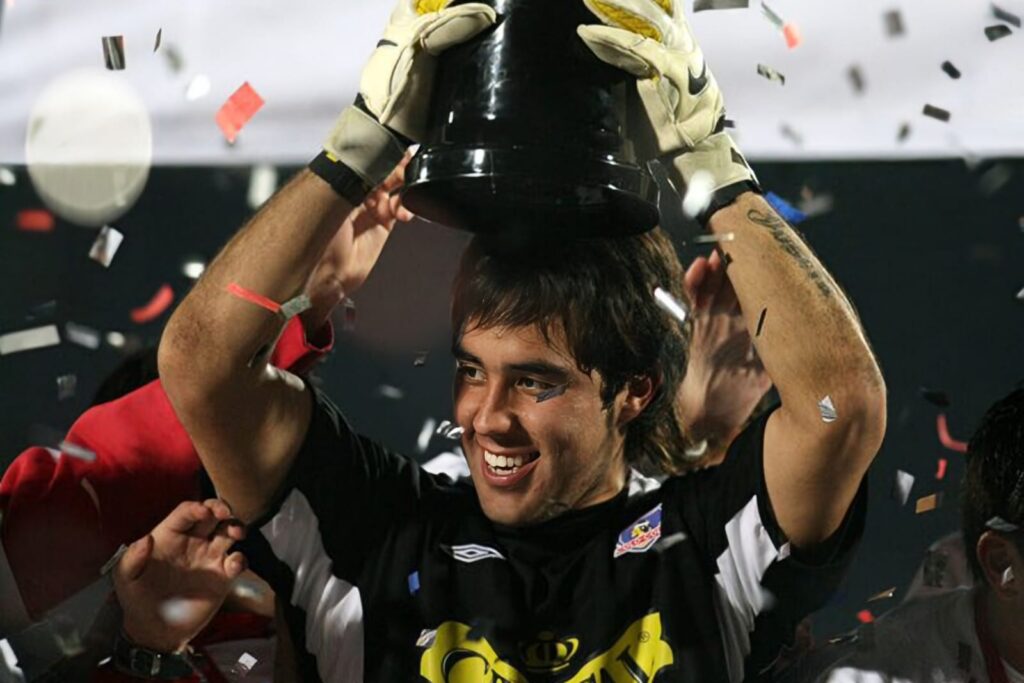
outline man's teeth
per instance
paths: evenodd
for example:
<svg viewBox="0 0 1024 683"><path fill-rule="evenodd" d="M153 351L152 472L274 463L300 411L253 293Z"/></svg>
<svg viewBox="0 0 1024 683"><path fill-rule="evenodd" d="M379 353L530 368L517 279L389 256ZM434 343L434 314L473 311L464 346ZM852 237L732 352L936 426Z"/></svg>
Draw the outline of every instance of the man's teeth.
<svg viewBox="0 0 1024 683"><path fill-rule="evenodd" d="M501 469L505 470L509 469L514 472L532 460L532 454L511 456L497 455L485 450L484 455L485 462L493 469Z"/></svg>

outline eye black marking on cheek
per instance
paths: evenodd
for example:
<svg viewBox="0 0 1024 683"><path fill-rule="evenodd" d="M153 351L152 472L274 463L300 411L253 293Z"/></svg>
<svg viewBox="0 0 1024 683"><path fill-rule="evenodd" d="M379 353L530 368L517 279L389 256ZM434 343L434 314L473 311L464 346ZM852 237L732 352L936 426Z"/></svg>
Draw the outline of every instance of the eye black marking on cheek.
<svg viewBox="0 0 1024 683"><path fill-rule="evenodd" d="M568 383L564 384L558 385L539 394L536 398L537 403L543 402L561 395L564 394L568 387Z"/></svg>

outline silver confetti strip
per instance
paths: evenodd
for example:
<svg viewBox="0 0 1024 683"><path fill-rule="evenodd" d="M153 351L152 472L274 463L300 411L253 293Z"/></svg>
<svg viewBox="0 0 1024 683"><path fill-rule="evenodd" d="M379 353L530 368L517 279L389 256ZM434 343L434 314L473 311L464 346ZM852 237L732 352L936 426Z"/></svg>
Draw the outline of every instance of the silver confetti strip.
<svg viewBox="0 0 1024 683"><path fill-rule="evenodd" d="M391 400L401 400L404 396L404 392L399 388L392 385L383 384L378 386L377 391L378 395Z"/></svg>
<svg viewBox="0 0 1024 683"><path fill-rule="evenodd" d="M413 362L413 367L424 367L428 356L428 351L422 351L418 353Z"/></svg>
<svg viewBox="0 0 1024 683"><path fill-rule="evenodd" d="M872 602L881 600L886 599L890 599L893 597L897 587L892 587L875 594L868 598L867 602Z"/></svg>
<svg viewBox="0 0 1024 683"><path fill-rule="evenodd" d="M67 322L64 328L65 334L69 342L94 350L99 348L101 340L99 332L92 328L72 322Z"/></svg>
<svg viewBox="0 0 1024 683"><path fill-rule="evenodd" d="M785 76L771 67L759 63L757 66L757 73L767 79L778 83L781 85L785 85Z"/></svg>
<svg viewBox="0 0 1024 683"><path fill-rule="evenodd" d="M12 186L16 184L16 175L9 167L0 166L0 185L5 186Z"/></svg>
<svg viewBox="0 0 1024 683"><path fill-rule="evenodd" d="M1003 572L1001 579L1001 586L1004 587L1013 581L1015 577L1014 575L1012 566L1007 566Z"/></svg>
<svg viewBox="0 0 1024 683"><path fill-rule="evenodd" d="M0 335L0 356L57 345L61 342L56 324L48 325Z"/></svg>
<svg viewBox="0 0 1024 683"><path fill-rule="evenodd" d="M72 374L58 376L56 380L58 393L58 400L60 401L65 400L74 396L77 386L77 376Z"/></svg>
<svg viewBox="0 0 1024 683"><path fill-rule="evenodd" d="M897 10L892 10L884 14L884 21L887 35L891 37L901 36L905 33L905 29L901 13Z"/></svg>
<svg viewBox="0 0 1024 683"><path fill-rule="evenodd" d="M102 38L102 43L105 65L108 70L123 70L125 67L124 42L123 36L107 36Z"/></svg>
<svg viewBox="0 0 1024 683"><path fill-rule="evenodd" d="M229 673L234 675L243 677L246 676L257 663L257 658L246 652L243 653L238 660L231 668Z"/></svg>
<svg viewBox="0 0 1024 683"><path fill-rule="evenodd" d="M278 173L274 166L267 164L260 164L251 169L247 195L247 205L254 210L260 208L276 191L278 183Z"/></svg>
<svg viewBox="0 0 1024 683"><path fill-rule="evenodd" d="M832 400L830 396L827 395L818 402L818 406L822 421L826 423L834 422L838 417Z"/></svg>
<svg viewBox="0 0 1024 683"><path fill-rule="evenodd" d="M103 226L92 245L89 252L89 258L100 264L104 267L108 267L114 258L125 236L116 229L110 226Z"/></svg>
<svg viewBox="0 0 1024 683"><path fill-rule="evenodd" d="M866 84L863 72L859 66L855 65L848 68L847 75L849 80L854 91L859 94L865 92Z"/></svg>
<svg viewBox="0 0 1024 683"><path fill-rule="evenodd" d="M89 462L93 462L97 459L95 452L78 445L65 440L60 443L59 450L62 454Z"/></svg>
<svg viewBox="0 0 1024 683"><path fill-rule="evenodd" d="M766 4L762 2L761 7L762 13L765 18L777 28L780 30L784 29L785 24L784 20Z"/></svg>
<svg viewBox="0 0 1024 683"><path fill-rule="evenodd" d="M695 244L719 243L726 242L731 242L735 240L735 232L726 232L728 233L700 235L692 239L691 242Z"/></svg>
<svg viewBox="0 0 1024 683"><path fill-rule="evenodd" d="M654 291L654 296L656 304L671 315L681 323L685 323L688 316L688 310L685 305L680 302L669 292L657 286Z"/></svg>
<svg viewBox="0 0 1024 683"><path fill-rule="evenodd" d="M718 10L744 8L749 7L749 0L694 0L693 12L698 12L708 10Z"/></svg>
<svg viewBox="0 0 1024 683"><path fill-rule="evenodd" d="M892 494L895 499L899 501L901 506L905 505L908 501L915 479L913 475L907 472L901 470L897 470L893 484Z"/></svg>
<svg viewBox="0 0 1024 683"><path fill-rule="evenodd" d="M279 312L283 316L286 321L303 312L311 308L312 304L309 298L306 294L300 294L281 305Z"/></svg>
<svg viewBox="0 0 1024 683"><path fill-rule="evenodd" d="M988 520L985 526L990 529L1007 533L1012 533L1018 531L1020 527L998 516L995 516Z"/></svg>
<svg viewBox="0 0 1024 683"><path fill-rule="evenodd" d="M162 40L162 28L159 28L155 38L154 48L153 46L153 52L156 52L159 48L161 44Z"/></svg>
<svg viewBox="0 0 1024 683"><path fill-rule="evenodd" d="M949 122L951 118L950 112L944 109L929 104L925 104L922 111L923 115L924 115L942 122Z"/></svg>
<svg viewBox="0 0 1024 683"><path fill-rule="evenodd" d="M994 16L998 19L1014 26L1018 28L1022 28L1022 22L1019 16L1003 9L993 3L991 7Z"/></svg>
<svg viewBox="0 0 1024 683"><path fill-rule="evenodd" d="M947 60L941 64L941 68L950 78L955 79L960 79L962 75L960 71L951 62Z"/></svg>
<svg viewBox="0 0 1024 683"><path fill-rule="evenodd" d="M1002 24L997 24L985 28L984 31L987 38L990 42L995 41L1010 35L1012 31L1010 28Z"/></svg>
<svg viewBox="0 0 1024 683"><path fill-rule="evenodd" d="M460 426L455 425L448 420L444 420L438 427L435 433L445 438L452 440L456 440L460 439L465 430Z"/></svg>
<svg viewBox="0 0 1024 683"><path fill-rule="evenodd" d="M417 438L417 452L424 453L428 447L432 436L437 425L436 420L430 417L425 420L423 425Z"/></svg>

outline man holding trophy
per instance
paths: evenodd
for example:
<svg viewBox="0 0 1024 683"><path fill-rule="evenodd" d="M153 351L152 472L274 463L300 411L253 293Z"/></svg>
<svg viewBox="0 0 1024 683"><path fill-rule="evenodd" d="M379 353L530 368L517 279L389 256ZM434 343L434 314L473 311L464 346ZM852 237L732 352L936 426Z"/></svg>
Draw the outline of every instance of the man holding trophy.
<svg viewBox="0 0 1024 683"><path fill-rule="evenodd" d="M296 296L341 224L348 260L337 289L350 295L365 281L395 224L413 217L399 190L411 167L410 192L441 170L453 168L451 187L513 188L522 174L514 149L461 154L469 169L427 161L444 157L424 146L410 164L407 144L424 140L439 54L488 41L503 46L520 2L452 4L449 0L401 0L362 77L359 99L342 113L319 155L232 239L175 313L160 344L160 372L165 388L223 501L249 526L248 560L284 599L293 641L304 651L302 679L330 681L737 681L758 676L769 669L801 620L835 589L863 530L866 502L865 473L884 438L885 385L851 303L811 251L760 195L756 178L724 129L723 96L674 0L585 0L582 25L558 38L600 70L634 84L649 136L634 143L644 161L659 156L679 189L702 173L711 179L711 200L699 219L722 242L700 273L710 292L731 282L760 356L782 399L781 407L753 421L733 442L721 467L678 476L690 439L680 426L675 398L685 369L689 324L657 307L654 292L684 300L682 268L665 234L644 223L644 187L615 155L601 149L592 165L578 150L564 152L584 169L573 198L557 197L550 179L536 206L515 220L496 214L483 226L478 201L440 192L432 205L470 203L450 216L478 234L464 255L453 289L454 417L473 479L455 484L355 433L326 395L267 363L262 351L279 333L282 318L227 292L230 286L282 303ZM124 637L138 647L174 656L192 634L171 628L159 639L129 626L159 615L159 604L175 596L175 584L136 570ZM618 237L568 224L573 200L581 207L581 226L609 212L625 222ZM193 569L157 545L152 560ZM501 85L509 72L493 68L493 85ZM558 106L530 105L557 118ZM765 308L770 323L754 335ZM574 68L561 75L591 78Z"/></svg>

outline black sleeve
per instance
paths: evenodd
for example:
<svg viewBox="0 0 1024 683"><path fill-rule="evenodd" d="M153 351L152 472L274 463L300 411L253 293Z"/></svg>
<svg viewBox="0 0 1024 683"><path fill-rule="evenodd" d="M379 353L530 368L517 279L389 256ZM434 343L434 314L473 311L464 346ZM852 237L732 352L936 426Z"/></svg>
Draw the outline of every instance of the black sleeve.
<svg viewBox="0 0 1024 683"><path fill-rule="evenodd" d="M783 646L791 642L798 622L823 605L837 588L848 567L864 530L867 498L865 478L839 529L827 540L811 548L793 549L775 518L764 477L763 448L765 426L770 413L754 421L732 444L722 465L686 479L679 501L683 516L707 558L716 583L719 617L732 679L737 680L737 671L752 679L773 663Z"/></svg>

